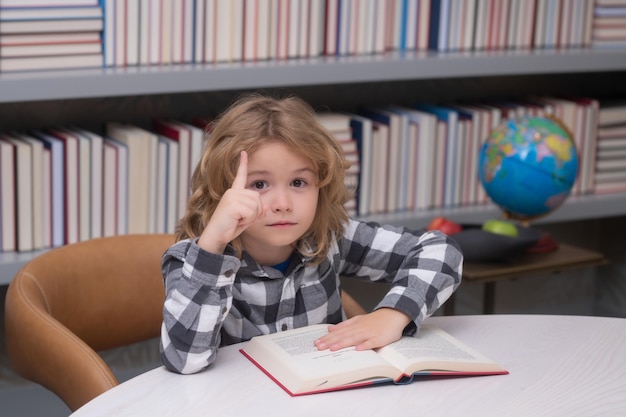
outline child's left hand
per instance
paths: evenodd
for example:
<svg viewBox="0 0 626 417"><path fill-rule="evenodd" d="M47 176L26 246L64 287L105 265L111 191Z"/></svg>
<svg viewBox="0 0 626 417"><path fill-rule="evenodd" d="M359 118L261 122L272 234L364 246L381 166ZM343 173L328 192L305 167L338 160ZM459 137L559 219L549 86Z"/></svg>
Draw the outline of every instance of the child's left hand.
<svg viewBox="0 0 626 417"><path fill-rule="evenodd" d="M398 340L402 335L403 330L410 322L410 318L400 311L389 308L381 308L371 313L363 315L356 316L336 325L330 325L328 334L315 341L316 347L320 350L328 349L335 351L346 347L355 346L356 350L365 350L381 347Z"/></svg>

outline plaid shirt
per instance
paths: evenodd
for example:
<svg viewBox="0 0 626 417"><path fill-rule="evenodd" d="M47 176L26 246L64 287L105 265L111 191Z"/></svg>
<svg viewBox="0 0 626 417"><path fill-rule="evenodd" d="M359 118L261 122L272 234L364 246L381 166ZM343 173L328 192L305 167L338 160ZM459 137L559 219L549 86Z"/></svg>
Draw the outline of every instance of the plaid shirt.
<svg viewBox="0 0 626 417"><path fill-rule="evenodd" d="M462 255L457 244L446 236L438 232L411 232L405 229L350 220L346 226L345 236L333 243L326 259L318 265L309 265L306 257L294 257L284 274L274 268L258 265L245 251L240 261L229 247L224 255L211 254L201 249L194 240L184 240L176 243L165 252L162 267L166 289L161 336L161 358L168 369L181 373L193 373L205 368L215 360L218 347L248 340L256 335L272 333L318 323L338 323L344 318L340 294L340 276L392 283L391 288L376 308L389 307L403 312L414 320L404 332L414 333L425 318L429 316L447 300L460 283L462 270Z"/></svg>

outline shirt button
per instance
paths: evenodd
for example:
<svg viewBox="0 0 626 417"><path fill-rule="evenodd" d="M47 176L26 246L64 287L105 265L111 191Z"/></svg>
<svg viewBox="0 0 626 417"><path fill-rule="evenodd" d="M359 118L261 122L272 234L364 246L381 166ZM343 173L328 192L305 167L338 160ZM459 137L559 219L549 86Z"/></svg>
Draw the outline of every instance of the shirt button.
<svg viewBox="0 0 626 417"><path fill-rule="evenodd" d="M288 328L287 324L283 324L281 327L281 330L284 331L288 330Z"/></svg>
<svg viewBox="0 0 626 417"><path fill-rule="evenodd" d="M233 270L228 270L225 272L225 276L228 278L230 278L233 274Z"/></svg>

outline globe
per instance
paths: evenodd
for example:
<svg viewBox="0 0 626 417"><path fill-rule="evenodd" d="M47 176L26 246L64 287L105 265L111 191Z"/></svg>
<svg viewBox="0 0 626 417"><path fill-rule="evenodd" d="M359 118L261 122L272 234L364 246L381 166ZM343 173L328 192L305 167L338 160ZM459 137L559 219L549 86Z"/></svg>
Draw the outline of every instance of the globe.
<svg viewBox="0 0 626 417"><path fill-rule="evenodd" d="M526 222L532 219L546 215L561 205L569 195L577 176L579 163L575 144L570 133L557 119L525 116L507 120L492 130L490 134L481 147L479 158L479 175L481 183L490 199L504 211L505 217Z"/></svg>

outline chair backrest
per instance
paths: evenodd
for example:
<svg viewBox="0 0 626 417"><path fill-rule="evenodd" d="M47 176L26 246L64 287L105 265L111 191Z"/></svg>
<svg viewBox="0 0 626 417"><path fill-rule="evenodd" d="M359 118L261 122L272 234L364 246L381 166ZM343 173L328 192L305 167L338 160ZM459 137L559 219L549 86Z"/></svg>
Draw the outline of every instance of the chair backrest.
<svg viewBox="0 0 626 417"><path fill-rule="evenodd" d="M93 398L119 383L112 371L96 352L126 345L156 337L160 334L164 293L161 271L161 256L174 241L174 235L128 235L95 239L54 249L40 255L25 265L12 280L7 293L5 310L7 351L11 365L22 376L40 384L53 392L65 402L71 410L75 410Z"/></svg>

